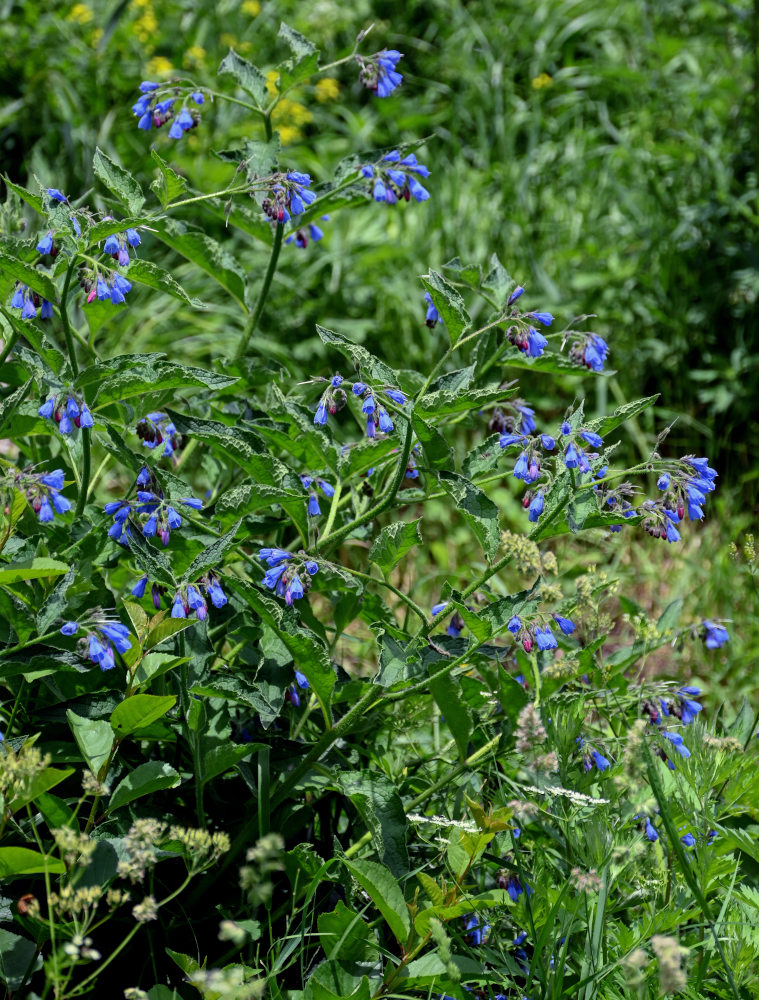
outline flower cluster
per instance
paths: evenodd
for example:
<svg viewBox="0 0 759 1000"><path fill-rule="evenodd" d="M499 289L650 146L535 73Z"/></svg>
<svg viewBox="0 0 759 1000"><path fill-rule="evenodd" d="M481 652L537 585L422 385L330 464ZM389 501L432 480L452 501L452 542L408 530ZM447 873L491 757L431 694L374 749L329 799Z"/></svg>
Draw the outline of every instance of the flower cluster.
<svg viewBox="0 0 759 1000"><path fill-rule="evenodd" d="M319 477L315 477L305 474L301 474L300 478L304 488L309 492L309 497L307 511L308 515L312 517L321 515L321 510L319 504L319 500L316 491L312 487L318 487L327 498L333 498L335 491L334 487L330 483Z"/></svg>
<svg viewBox="0 0 759 1000"><path fill-rule="evenodd" d="M425 178L429 177L429 171L427 167L418 163L416 156L412 153L401 159L399 150L394 150L383 157L380 163L363 165L360 169L361 175L371 181L370 190L375 201L395 204L402 198L408 202L412 197L418 202L426 201L430 196L429 191L416 179L415 174Z"/></svg>
<svg viewBox="0 0 759 1000"><path fill-rule="evenodd" d="M273 591L279 596L284 597L287 604L292 605L293 601L302 598L310 588L311 582L310 578L318 572L318 563L312 559L297 557L292 553L278 548L261 548L258 556L268 567L261 582L263 586Z"/></svg>
<svg viewBox="0 0 759 1000"><path fill-rule="evenodd" d="M702 519L704 515L703 508L708 494L715 489L715 480L718 474L715 470L709 467L707 458L698 458L686 455L681 461L680 466L672 474L665 472L658 479L657 486L664 494L664 498L670 518L674 513L679 522L683 519L686 505L688 512L688 516L691 521Z"/></svg>
<svg viewBox="0 0 759 1000"><path fill-rule="evenodd" d="M397 50L383 49L369 57L355 56L360 67L359 79L362 84L373 91L380 98L388 97L401 83L403 78L396 68L403 54Z"/></svg>
<svg viewBox="0 0 759 1000"><path fill-rule="evenodd" d="M113 234L107 237L103 245L103 252L113 257L117 262L119 266L128 267L130 260L129 248L136 249L141 243L141 238L137 230L128 227L123 233Z"/></svg>
<svg viewBox="0 0 759 1000"><path fill-rule="evenodd" d="M132 112L138 119L138 128L148 131L153 127L159 128L171 120L169 135L172 139L180 139L185 132L197 126L200 116L195 107L188 107L188 102L192 101L195 106L204 105L205 99L204 94L200 91L174 85L162 88L160 84L149 81L142 81L138 89L142 95L132 107ZM175 104L181 100L181 107L176 109Z"/></svg>
<svg viewBox="0 0 759 1000"><path fill-rule="evenodd" d="M285 174L275 174L270 178L271 184L269 195L262 203L263 211L272 221L282 225L294 216L302 215L306 207L315 201L316 195L313 191L309 190L312 180L309 174L295 171L291 171Z"/></svg>
<svg viewBox="0 0 759 1000"><path fill-rule="evenodd" d="M163 456L170 456L182 446L182 440L175 427L166 414L159 412L151 412L137 422L136 433L145 446L151 450L163 444Z"/></svg>
<svg viewBox="0 0 759 1000"><path fill-rule="evenodd" d="M25 495L33 511L43 523L53 521L55 513L63 514L69 511L72 503L65 497L61 495L65 480L63 469L57 469L49 473L36 473L28 469L14 473L9 473L13 486Z"/></svg>
<svg viewBox="0 0 759 1000"><path fill-rule="evenodd" d="M703 624L704 630L704 639L706 647L710 649L715 649L720 647L730 640L729 634L726 628L719 624L704 619Z"/></svg>
<svg viewBox="0 0 759 1000"><path fill-rule="evenodd" d="M82 275L81 282L86 293L86 300L88 304L96 300L101 301L108 301L115 305L119 305L125 303L125 297L132 288L132 284L124 276L113 270L103 271L91 271L87 270Z"/></svg>
<svg viewBox="0 0 759 1000"><path fill-rule="evenodd" d="M507 626L508 631L512 634L517 642L521 642L526 653L531 652L533 645L537 645L538 651L546 651L557 648L558 644L556 637L553 632L550 623L546 622L542 625L534 623L524 623L518 615L513 615ZM556 613L551 616L564 636L572 635L575 630L575 625L571 620Z"/></svg>
<svg viewBox="0 0 759 1000"><path fill-rule="evenodd" d="M611 762L597 750L591 747L585 747L584 739L578 735L576 742L579 748L584 750L583 757L583 767L585 772L589 772L594 766L601 772L608 770L611 766Z"/></svg>
<svg viewBox="0 0 759 1000"><path fill-rule="evenodd" d="M131 646L131 637L128 629L118 621L111 621L103 617L99 617L88 623L66 622L59 631L64 635L71 636L83 629L86 633L80 643L83 653L86 652L92 662L98 664L103 671L114 668L115 663L113 647L120 653L126 652Z"/></svg>
<svg viewBox="0 0 759 1000"><path fill-rule="evenodd" d="M227 605L227 599L217 577L213 574L206 574L198 581L197 585L191 584L176 591L172 604L171 617L184 619L191 616L193 612L199 620L203 621L207 616L207 603L200 591L199 586L203 588L215 608L219 609ZM147 581L146 577L141 581L143 593Z"/></svg>
<svg viewBox="0 0 759 1000"><path fill-rule="evenodd" d="M519 309L515 307L509 316L510 324L506 332L507 339L529 357L538 357L542 355L548 342L546 338L536 327L535 322L546 327L551 325L554 317L551 313L538 311L524 313ZM521 296L525 291L522 286L517 286L510 295L507 302L507 306L512 306Z"/></svg>
<svg viewBox="0 0 759 1000"><path fill-rule="evenodd" d="M37 292L33 291L25 284L17 281L11 301L12 308L21 310L22 319L35 319L39 308L39 319L48 319L53 317L53 306L48 300L41 297Z"/></svg>
<svg viewBox="0 0 759 1000"><path fill-rule="evenodd" d="M499 887L506 890L512 901L516 903L521 895L526 891L528 895L532 894L532 888L526 884L523 886L517 874L507 869L503 869L498 872L497 880Z"/></svg>
<svg viewBox="0 0 759 1000"><path fill-rule="evenodd" d="M284 241L287 244L295 243L297 248L304 249L308 246L309 238L314 242L322 241L324 234L322 230L316 223L310 222L306 228L298 228L295 233L291 233ZM320 221L329 221L329 215L323 215Z"/></svg>
<svg viewBox="0 0 759 1000"><path fill-rule="evenodd" d="M394 428L393 422L384 406L376 400L377 390L371 387L365 382L358 381L353 383L351 392L354 396L362 400L362 413L366 415L366 434L368 438L375 438L377 429L383 433L390 433ZM399 406L404 406L407 400L405 394L398 389L390 387L381 387L379 391L383 392L386 396Z"/></svg>
<svg viewBox="0 0 759 1000"><path fill-rule="evenodd" d="M113 523L108 532L109 537L122 544L128 544L131 535L130 524L138 524L145 538L159 536L164 546L168 545L171 531L180 528L182 524L182 518L171 502L166 500L160 487L148 469L143 467L137 478L137 500L120 500L107 503L104 508L106 514L113 517ZM202 500L190 497L178 499L175 503L196 510L202 509ZM142 516L142 522L136 521L135 516Z"/></svg>
<svg viewBox="0 0 759 1000"><path fill-rule="evenodd" d="M38 409L38 414L43 418L52 420L56 423L61 434L68 435L73 432L74 427L88 429L94 427L94 421L91 413L87 405L83 400L79 401L72 395L61 394L50 396Z"/></svg>

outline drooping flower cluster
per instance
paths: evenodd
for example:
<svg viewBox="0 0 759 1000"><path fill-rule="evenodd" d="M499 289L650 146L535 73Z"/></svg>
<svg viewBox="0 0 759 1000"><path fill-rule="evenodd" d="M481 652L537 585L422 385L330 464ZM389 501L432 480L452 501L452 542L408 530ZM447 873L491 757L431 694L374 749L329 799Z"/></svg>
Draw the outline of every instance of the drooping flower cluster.
<svg viewBox="0 0 759 1000"><path fill-rule="evenodd" d="M227 605L227 598L220 584L218 577L214 574L206 574L195 583L178 589L175 594L172 602L171 617L184 619L192 616L193 612L199 620L203 621L207 616L207 603L200 591L201 586L204 590L215 608L219 609Z"/></svg>
<svg viewBox="0 0 759 1000"><path fill-rule="evenodd" d="M21 310L22 319L35 319L39 308L39 319L50 319L54 314L52 305L48 300L41 297L37 292L30 290L28 286L17 281L11 301L12 308Z"/></svg>
<svg viewBox="0 0 759 1000"><path fill-rule="evenodd" d="M318 487L327 498L333 498L335 491L334 487L330 483L319 477L315 477L305 474L301 474L300 478L305 490L309 491L309 496L307 510L308 515L312 517L321 515L321 511L318 496L314 487Z"/></svg>
<svg viewBox="0 0 759 1000"><path fill-rule="evenodd" d="M708 459L685 456L675 471L662 473L657 481L657 486L664 494L664 500L670 513L670 518L674 514L679 522L683 519L686 505L688 512L688 516L691 521L702 519L704 515L703 508L709 493L714 491L717 472L708 466Z"/></svg>
<svg viewBox="0 0 759 1000"><path fill-rule="evenodd" d="M362 400L362 413L366 415L366 434L368 438L374 438L378 428L381 433L390 433L394 428L394 424L386 409L376 398L377 392L382 392L397 405L402 406L407 402L405 394L398 389L386 386L378 389L369 386L366 382L358 381L353 383L351 392L354 396Z"/></svg>
<svg viewBox="0 0 759 1000"><path fill-rule="evenodd" d="M169 135L172 139L180 139L185 132L197 126L201 118L196 107L188 106L190 101L196 106L205 104L205 96L201 91L172 84L165 86L149 81L142 81L138 89L142 95L132 107L132 112L138 119L138 128L147 131L154 127L158 129L171 120ZM182 103L180 107L175 107L178 101Z"/></svg>
<svg viewBox="0 0 759 1000"><path fill-rule="evenodd" d="M296 247L304 250L308 245L309 239L314 242L322 241L324 233L316 223L310 222L306 228L298 228L295 233L291 233L284 241L287 244L295 243ZM323 215L320 221L329 221L329 215Z"/></svg>
<svg viewBox="0 0 759 1000"><path fill-rule="evenodd" d="M412 153L401 159L399 150L394 150L383 157L379 163L363 165L360 169L361 175L371 181L370 190L375 201L394 204L403 199L408 202L413 197L416 202L426 201L430 196L429 192L417 179L415 174L425 178L429 177L428 167L418 163L416 156Z"/></svg>
<svg viewBox="0 0 759 1000"><path fill-rule="evenodd" d="M113 234L107 237L103 245L103 252L112 256L117 262L119 266L125 267L129 266L130 258L129 248L136 249L141 243L141 238L137 230L128 227L123 233Z"/></svg>
<svg viewBox="0 0 759 1000"><path fill-rule="evenodd" d="M145 446L151 450L163 444L163 456L170 456L182 446L182 438L178 433L174 424L169 420L168 415L161 412L151 412L137 422L136 433Z"/></svg>
<svg viewBox="0 0 759 1000"><path fill-rule="evenodd" d="M720 647L729 641L730 636L726 628L720 624L705 620L702 622L704 629L704 641L707 648L711 649L715 649Z"/></svg>
<svg viewBox="0 0 759 1000"><path fill-rule="evenodd" d="M674 717L680 720L683 725L688 725L694 722L704 707L694 699L701 694L700 688L693 686L683 686L676 693L675 700L667 702L663 699L660 700L662 714L666 717Z"/></svg>
<svg viewBox="0 0 759 1000"><path fill-rule="evenodd" d="M544 311L535 311L524 313L518 308L514 306L508 318L510 324L505 332L508 340L529 357L538 357L542 355L548 343L547 338L535 327L536 323L546 327L551 325L554 318L552 314ZM517 286L510 295L507 301L507 306L512 306L521 296L525 290L522 286Z"/></svg>
<svg viewBox="0 0 759 1000"><path fill-rule="evenodd" d="M59 631L64 635L71 636L82 630L86 633L80 642L80 651L105 671L113 668L115 664L113 646L120 653L126 652L131 646L131 637L128 629L118 621L111 621L100 615L89 622L79 623L72 621L66 622Z"/></svg>
<svg viewBox="0 0 759 1000"><path fill-rule="evenodd" d="M578 748L583 750L583 767L585 772L589 772L595 766L597 770L603 772L607 770L611 767L611 762L602 754L594 748L585 746L585 741L581 736L577 736L576 741Z"/></svg>
<svg viewBox="0 0 759 1000"><path fill-rule="evenodd" d="M20 471L8 470L6 483L25 495L33 511L43 523L53 521L55 513L63 514L71 510L71 502L60 493L66 483L63 469L57 469L49 473L37 473L28 468Z"/></svg>
<svg viewBox="0 0 759 1000"><path fill-rule="evenodd" d="M263 586L273 591L279 596L284 597L288 606L305 595L311 587L311 579L318 571L318 563L314 560L282 549L266 547L259 550L259 557L268 567L261 582Z"/></svg>
<svg viewBox="0 0 759 1000"><path fill-rule="evenodd" d="M147 468L143 468L137 478L137 500L120 500L107 503L104 508L106 514L113 517L113 523L108 532L109 537L122 544L128 545L131 534L131 526L138 526L145 537L160 537L164 546L168 546L171 531L180 528L182 524L182 518L173 503L195 510L202 510L202 501L192 497L182 498L172 502L165 499L162 490L152 474Z"/></svg>
<svg viewBox="0 0 759 1000"><path fill-rule="evenodd" d="M359 79L362 84L373 91L380 98L388 97L401 83L403 78L396 68L404 53L391 49L383 49L369 57L355 56L360 67Z"/></svg>
<svg viewBox="0 0 759 1000"><path fill-rule="evenodd" d="M262 203L263 211L272 221L282 225L295 216L303 214L306 207L312 204L316 198L316 194L309 189L312 183L310 175L306 173L295 171L275 174L269 179L271 183L269 195Z"/></svg>
<svg viewBox="0 0 759 1000"><path fill-rule="evenodd" d="M83 277L83 285L87 293L86 298L87 303L91 303L96 299L100 301L108 301L115 305L119 305L125 303L125 297L132 288L132 284L122 275L115 271L100 272L87 272Z"/></svg>
<svg viewBox="0 0 759 1000"><path fill-rule="evenodd" d="M542 624L523 622L519 615L513 615L507 626L508 631L513 635L516 642L521 642L525 652L530 653L534 644L540 652L558 648L558 643L550 625L547 621ZM575 630L575 625L571 620L556 613L551 616L564 636L572 635Z"/></svg>
<svg viewBox="0 0 759 1000"><path fill-rule="evenodd" d="M88 429L94 427L94 421L91 413L86 403L82 400L78 400L74 395L64 393L51 396L38 408L38 414L45 419L53 420L57 425L61 434L68 435L72 433L75 427Z"/></svg>

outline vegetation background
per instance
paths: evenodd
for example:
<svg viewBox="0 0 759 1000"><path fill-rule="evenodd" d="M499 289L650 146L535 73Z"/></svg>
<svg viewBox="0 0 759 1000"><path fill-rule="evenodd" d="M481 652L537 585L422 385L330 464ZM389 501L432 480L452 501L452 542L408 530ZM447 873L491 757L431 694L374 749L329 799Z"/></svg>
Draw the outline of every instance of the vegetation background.
<svg viewBox="0 0 759 1000"><path fill-rule="evenodd" d="M275 122L292 163L323 181L345 155L426 137L419 159L433 170L432 197L419 211L384 212L372 203L331 216L320 244L286 249L254 341L262 386L276 372L326 374L327 359L314 324L337 328L396 367L428 369L444 348L445 331L426 329L419 274L455 258L482 265L494 250L516 280L527 286L531 305L552 311L562 325L585 315L611 346L612 376L583 381L590 416L625 400L660 392L660 403L631 423L625 444L630 461L648 457L655 436L671 421L664 455L705 454L721 474L709 514L672 547L627 530L611 538L600 531L562 542L563 566L579 576L596 564L621 579L622 611L643 611L655 621L671 601L684 601L683 619L726 619L732 641L714 652L695 642L672 664L665 647L647 660L646 671L680 675L703 688L706 715L733 717L743 697L759 704L759 612L755 562L742 554L756 514L759 256L756 247L759 146L759 0L504 0L500 2L284 0L119 0L74 4L0 0L0 161L12 180L35 188L34 179L102 209L90 162L96 145L132 171L147 191L154 174L150 143L201 191L224 186L230 169L217 155L219 143L254 135L250 117L222 102L203 108L203 125L177 143L138 131L131 110L139 80L185 75L214 88L216 68L231 46L258 66L274 63L286 54L276 34L283 19L319 45L324 63L349 51L359 31L373 23L378 46L403 49L404 86L379 102L360 86L353 66L294 91L280 104ZM211 303L206 313L135 286L128 305L97 330L100 354L164 350L173 360L212 367L212 359L231 354L240 334L240 315L199 271L144 232L140 254L174 269L187 291ZM425 607L437 600L440 579L452 567L470 565L470 534L451 525L429 505L423 550L410 559L405 588ZM268 249L230 230L207 204L173 213L214 236L250 273L264 272ZM525 371L520 392L545 418L559 416L581 390L576 379L534 379ZM507 466L495 496L507 527L523 531L526 519ZM485 415L468 430L471 442L485 435Z"/></svg>

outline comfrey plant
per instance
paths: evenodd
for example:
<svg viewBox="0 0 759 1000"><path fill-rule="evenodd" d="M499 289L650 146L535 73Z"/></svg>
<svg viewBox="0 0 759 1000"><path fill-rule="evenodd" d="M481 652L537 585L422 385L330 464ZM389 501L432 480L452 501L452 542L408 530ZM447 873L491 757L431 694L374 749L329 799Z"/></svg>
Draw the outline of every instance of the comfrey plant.
<svg viewBox="0 0 759 1000"><path fill-rule="evenodd" d="M280 256L283 243L330 242L316 222L343 212L384 213L389 205L402 240L405 210L424 214L438 194L417 142L354 152L329 178L316 155L283 153L273 122L287 95L322 74L357 64L362 100L409 101L398 49L364 50L365 32L348 55L324 67L312 42L282 24L288 55L268 76L233 50L221 62L219 92L205 79L136 80L134 142L145 142L145 162L128 169L97 148L90 206L52 187L33 191L6 180L12 207L35 213L34 240L5 237L0 255L3 401L0 670L2 690L0 861L6 883L0 974L13 997L280 997L284 1000L387 997L644 997L657 988L738 999L758 989L759 945L751 928L758 893L746 880L743 857L755 858L756 719L749 708L719 714L707 666L727 662L734 637L697 588L688 607L676 599L654 615L603 568L644 547L658 567L697 537L719 477L708 458L671 452L663 431L634 465L625 460L620 429L655 406L651 396L600 413L588 403L614 354L603 335L567 327L495 256L483 267L454 260L409 283L408 297L431 365L415 372L389 336L382 357L352 337L317 323L318 357L286 350L276 365L260 336L278 267L295 283L303 256ZM221 101L240 116L231 148L213 136L227 184L206 194L166 159L194 134L211 134ZM193 299L167 265L167 252L183 258L213 297L231 300L204 322L240 330L231 358L215 342L203 365L190 364ZM182 303L163 354L110 351L108 326L118 319L140 345L152 337L155 295ZM242 237L240 262L223 245L227 224Z"/></svg>

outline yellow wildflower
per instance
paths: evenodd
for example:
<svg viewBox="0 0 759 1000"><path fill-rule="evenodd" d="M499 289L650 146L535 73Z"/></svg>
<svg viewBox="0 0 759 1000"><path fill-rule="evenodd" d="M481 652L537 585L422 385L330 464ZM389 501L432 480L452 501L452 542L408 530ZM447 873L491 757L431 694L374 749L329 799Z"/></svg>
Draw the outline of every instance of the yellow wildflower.
<svg viewBox="0 0 759 1000"><path fill-rule="evenodd" d="M340 91L340 87L338 81L334 78L327 77L318 80L315 86L316 97L319 102L324 103L338 98Z"/></svg>
<svg viewBox="0 0 759 1000"><path fill-rule="evenodd" d="M532 79L532 87L538 90L552 85L554 79L548 74L544 72Z"/></svg>
<svg viewBox="0 0 759 1000"><path fill-rule="evenodd" d="M147 66L148 77L167 75L174 71L174 67L170 60L162 56L155 56L148 61Z"/></svg>
<svg viewBox="0 0 759 1000"><path fill-rule="evenodd" d="M93 19L93 15L92 11L85 3L75 3L67 16L67 20L84 25Z"/></svg>

